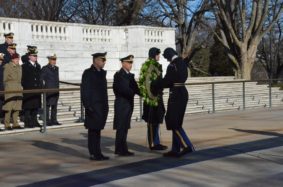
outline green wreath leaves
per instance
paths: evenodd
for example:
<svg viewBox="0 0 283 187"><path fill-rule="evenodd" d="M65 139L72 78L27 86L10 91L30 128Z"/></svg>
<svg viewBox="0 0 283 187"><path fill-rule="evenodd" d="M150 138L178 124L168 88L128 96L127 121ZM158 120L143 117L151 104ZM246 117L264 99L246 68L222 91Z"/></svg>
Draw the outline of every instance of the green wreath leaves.
<svg viewBox="0 0 283 187"><path fill-rule="evenodd" d="M141 96L142 96L145 103L151 106L157 106L158 104L159 99L158 96L152 94L151 91L150 86L152 81L156 80L159 76L162 76L162 65L157 62L156 60L152 59L148 59L142 66L141 68L139 80L138 85L140 90Z"/></svg>

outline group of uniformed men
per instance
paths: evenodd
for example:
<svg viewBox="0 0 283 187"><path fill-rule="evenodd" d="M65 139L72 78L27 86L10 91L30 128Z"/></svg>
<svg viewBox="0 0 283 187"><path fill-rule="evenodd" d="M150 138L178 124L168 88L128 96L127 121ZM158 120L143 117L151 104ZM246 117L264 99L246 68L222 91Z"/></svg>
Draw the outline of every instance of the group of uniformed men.
<svg viewBox="0 0 283 187"><path fill-rule="evenodd" d="M20 56L17 52L16 49L17 44L13 42L14 34L12 33L4 34L5 42L0 45L0 91L14 91L29 90L47 88L59 88L59 70L56 64L56 54L48 56L48 65L41 67L37 60L37 47L28 45L27 48L27 53L21 57L22 65L19 64ZM23 128L18 123L18 117L21 110L21 118L24 122L24 128L41 127L38 121L37 116L41 107L41 93L24 93L17 92L13 93L0 94L0 116L4 121L5 128L0 131L18 129ZM59 92L47 93L47 125L61 125L57 120L57 104L59 96ZM12 126L10 126L10 120L12 116ZM50 112L50 107L51 109L51 115Z"/></svg>
<svg viewBox="0 0 283 187"><path fill-rule="evenodd" d="M188 93L185 86L175 86L175 83L184 83L187 79L188 75L186 63L181 58L177 56L177 52L171 48L165 48L163 55L170 63L167 68L166 75L162 78L162 74L150 83L152 91L158 98L158 103L155 107L144 102L143 107L143 118L147 123L148 133L147 131L149 150L166 150L167 146L161 144L159 134L159 125L163 122L164 114L167 129L172 131L172 149L162 155L166 157L180 157L195 150L193 146L182 127L183 121L188 99ZM14 33L4 34L5 38L5 43L0 45L0 91L28 90L46 88L59 88L59 70L56 64L56 55L48 56L48 64L42 68L37 61L37 55L38 51L36 46L27 46L27 53L22 56L22 66L19 65L19 55L16 51L16 45L13 41ZM100 147L101 131L105 126L109 109L107 87L106 71L103 69L106 62L106 52L92 54L93 60L91 67L87 69L83 72L81 86L81 99L85 109L85 119L84 124L88 131L88 147L90 155L90 160L108 160L110 157L103 155ZM127 135L130 128L132 115L134 106L134 97L136 94L141 95L139 88L133 74L131 72L134 56L129 55L120 59L122 68L114 74L113 90L115 95L114 114L114 129L116 130L115 153L120 156L132 156L135 154L129 151L127 143ZM2 119L5 114L5 130L10 130L14 128L21 128L18 123L17 119L20 111L23 109L23 119L25 127L30 128L40 126L37 119L38 112L41 107L41 93L6 93L3 98L2 94L0 100ZM59 92L47 93L47 125L61 125L57 120L57 105ZM160 49L154 47L149 50L148 58L158 64L161 52ZM170 92L166 115L162 97L164 88L169 88ZM12 115L13 122L13 127L10 126L10 119Z"/></svg>
<svg viewBox="0 0 283 187"><path fill-rule="evenodd" d="M186 87L181 85L177 87L174 86L175 83L184 83L187 79L188 75L186 63L181 58L177 56L177 52L171 48L166 48L163 54L164 58L168 60L170 64L167 68L166 76L163 79L161 75L151 83L152 92L159 98L157 106L153 106L144 102L143 113L143 119L147 122L148 132L148 141L150 150L166 150L167 146L161 144L159 136L159 126L163 121L165 110L162 97L164 88L169 88L170 92L165 120L167 129L172 131L172 149L162 155L166 157L180 157L195 150L191 142L182 127L185 112L188 100L188 93ZM100 161L109 159L109 157L102 154L101 147L101 130L104 129L109 109L108 100L107 87L106 72L103 68L106 62L106 57L107 53L93 53L93 62L91 67L85 70L82 76L81 91L81 98L86 111L85 116L85 126L88 130L88 145L90 156L90 160L95 160ZM115 150L114 154L121 156L132 156L135 154L129 151L127 143L127 135L130 128L131 118L134 106L134 98L135 94L140 95L140 91L134 76L131 72L134 56L129 55L120 59L122 68L114 74L113 90L115 95L114 112L114 123L113 127L116 131ZM161 51L154 47L149 50L149 59L153 60L158 63Z"/></svg>

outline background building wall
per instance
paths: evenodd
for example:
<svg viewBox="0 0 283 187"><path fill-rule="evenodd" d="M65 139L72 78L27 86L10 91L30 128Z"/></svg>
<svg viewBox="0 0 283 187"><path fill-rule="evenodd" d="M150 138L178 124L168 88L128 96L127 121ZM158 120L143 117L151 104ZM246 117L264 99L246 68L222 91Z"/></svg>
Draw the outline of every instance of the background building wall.
<svg viewBox="0 0 283 187"><path fill-rule="evenodd" d="M17 43L17 52L21 55L26 54L26 45L36 45L38 48L38 61L43 67L47 62L46 56L55 53L58 58L57 63L60 69L60 80L69 80L80 81L83 71L91 65L92 61L91 54L97 52L108 52L107 57L107 62L105 68L107 71L107 78L112 79L115 72L121 68L119 58L123 57L129 54L134 54L135 60L132 71L138 77L139 71L142 64L147 58L149 48L154 47L159 47L162 51L167 47L171 47L175 48L175 33L174 29L170 28L139 26L107 26L80 24L71 23L53 22L33 20L8 18L0 17L0 43L4 42L3 33L14 32L14 42ZM165 73L168 63L162 56L161 61Z"/></svg>

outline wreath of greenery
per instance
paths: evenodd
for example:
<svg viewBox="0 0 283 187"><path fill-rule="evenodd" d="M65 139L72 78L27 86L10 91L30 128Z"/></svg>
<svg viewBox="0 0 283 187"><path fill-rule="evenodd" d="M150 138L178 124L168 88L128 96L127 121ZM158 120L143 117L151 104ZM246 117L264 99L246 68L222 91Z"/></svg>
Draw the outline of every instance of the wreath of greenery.
<svg viewBox="0 0 283 187"><path fill-rule="evenodd" d="M145 103L151 106L157 106L158 104L158 100L159 100L158 96L152 94L151 91L150 86L152 81L156 80L159 76L162 76L162 65L157 62L156 60L152 59L148 59L142 66L141 68L138 85L140 90L141 96L142 96Z"/></svg>

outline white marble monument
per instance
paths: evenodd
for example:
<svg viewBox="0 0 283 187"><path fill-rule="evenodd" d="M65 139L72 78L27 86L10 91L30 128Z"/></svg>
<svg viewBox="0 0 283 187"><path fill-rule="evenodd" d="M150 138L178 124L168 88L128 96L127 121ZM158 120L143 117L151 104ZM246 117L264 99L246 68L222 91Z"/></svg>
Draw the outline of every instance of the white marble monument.
<svg viewBox="0 0 283 187"><path fill-rule="evenodd" d="M57 63L60 69L60 79L67 81L80 81L83 70L89 67L92 62L91 53L108 51L107 58L107 62L105 69L108 71L107 78L112 79L115 72L120 69L120 65L119 58L123 57L129 54L134 54L135 60L132 71L138 77L140 67L147 57L149 48L153 47L157 47L163 50L167 47L171 47L175 48L175 32L173 28L168 28L141 26L106 26L70 23L54 22L22 19L6 18L0 17L0 43L4 42L3 33L14 32L14 40L17 44L17 52L21 55L26 54L27 45L34 45L38 47L39 62L43 67L47 62L46 56L55 53L58 57ZM168 64L164 58L161 58L161 62L165 71Z"/></svg>

